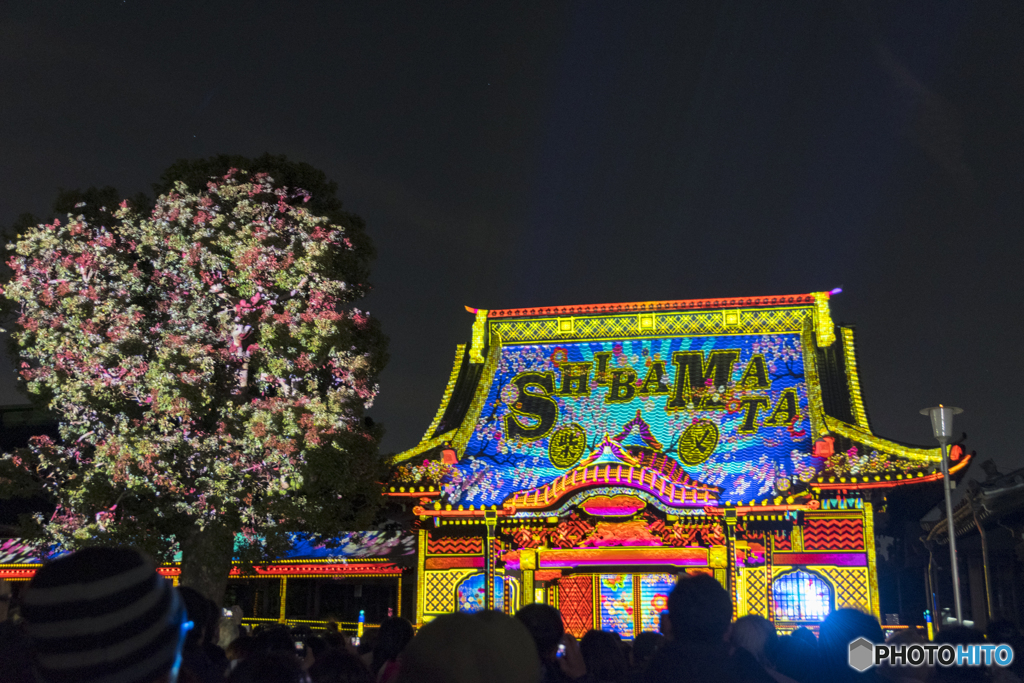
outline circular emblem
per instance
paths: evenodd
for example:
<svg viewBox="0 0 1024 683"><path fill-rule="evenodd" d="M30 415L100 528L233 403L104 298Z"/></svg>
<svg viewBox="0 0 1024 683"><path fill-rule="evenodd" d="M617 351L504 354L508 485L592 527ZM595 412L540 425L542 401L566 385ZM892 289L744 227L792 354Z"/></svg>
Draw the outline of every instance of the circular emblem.
<svg viewBox="0 0 1024 683"><path fill-rule="evenodd" d="M587 439L585 430L578 424L573 423L565 427L559 429L550 437L548 451L549 459L554 466L563 469L568 469L577 463L585 452Z"/></svg>
<svg viewBox="0 0 1024 683"><path fill-rule="evenodd" d="M678 445L679 456L683 463L689 465L697 465L708 459L717 445L719 438L719 432L717 427L713 422L702 420L690 425L680 437Z"/></svg>

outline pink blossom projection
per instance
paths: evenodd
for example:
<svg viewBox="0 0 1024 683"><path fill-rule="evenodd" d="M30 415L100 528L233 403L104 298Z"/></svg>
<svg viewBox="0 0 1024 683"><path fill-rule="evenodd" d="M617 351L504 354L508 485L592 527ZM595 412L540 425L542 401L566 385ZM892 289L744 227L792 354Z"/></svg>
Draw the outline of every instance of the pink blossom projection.
<svg viewBox="0 0 1024 683"><path fill-rule="evenodd" d="M234 532L255 545L287 544L286 527L335 536L337 523L352 525L354 501L375 495L375 440L361 417L378 392L375 376L382 364L376 323L353 304L365 293L365 249L357 245L357 232L311 210L309 191L283 186L265 173L250 174L233 169L196 192L181 182L157 200L151 212L140 212L126 203L90 222L83 215L29 228L18 236L9 262L13 275L2 294L18 307L19 372L29 392L45 399L61 420L60 439L41 437L3 462L11 471L35 478L58 503L54 516L40 520L50 540L67 549L102 538L139 545L167 560L179 540L205 528L221 527L229 558Z"/></svg>

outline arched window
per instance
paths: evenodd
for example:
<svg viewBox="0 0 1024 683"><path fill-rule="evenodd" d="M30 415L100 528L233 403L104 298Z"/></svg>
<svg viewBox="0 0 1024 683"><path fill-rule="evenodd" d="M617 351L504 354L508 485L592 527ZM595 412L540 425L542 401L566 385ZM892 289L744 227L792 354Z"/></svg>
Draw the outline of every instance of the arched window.
<svg viewBox="0 0 1024 683"><path fill-rule="evenodd" d="M828 583L817 575L801 570L797 570L780 576L773 582L773 594L775 618L786 621L821 621L831 612L832 592Z"/></svg>
<svg viewBox="0 0 1024 683"><path fill-rule="evenodd" d="M456 589L457 611L468 612L478 612L483 610L485 605L485 573L477 573L463 579ZM503 611L506 585L506 577L496 576L494 590L494 605L497 610Z"/></svg>

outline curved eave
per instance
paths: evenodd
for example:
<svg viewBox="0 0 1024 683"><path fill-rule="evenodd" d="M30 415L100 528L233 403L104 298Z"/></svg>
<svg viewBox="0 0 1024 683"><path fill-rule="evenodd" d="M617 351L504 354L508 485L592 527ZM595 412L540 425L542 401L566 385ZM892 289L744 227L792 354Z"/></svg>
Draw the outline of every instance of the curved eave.
<svg viewBox="0 0 1024 683"><path fill-rule="evenodd" d="M877 474L843 477L829 477L828 480L814 481L810 483L811 489L822 490L857 490L881 488L891 488L903 485L924 483L942 480L942 475L941 471L927 473L921 472L913 474ZM949 471L951 477L964 470L968 465L971 459L971 454L964 454L961 459L952 466Z"/></svg>
<svg viewBox="0 0 1024 683"><path fill-rule="evenodd" d="M598 464L571 471L540 487L515 493L503 503L504 507L518 510L541 511L556 507L567 499L588 489L598 489L610 486L636 490L653 496L668 507L681 509L700 508L717 504L720 491L718 487L704 485L697 482L675 482L653 469L644 467Z"/></svg>
<svg viewBox="0 0 1024 683"><path fill-rule="evenodd" d="M414 457L425 453L442 445L446 442L454 439L458 430L451 430L432 439L422 441L415 447L392 456L391 460L391 464L397 464L408 460Z"/></svg>
<svg viewBox="0 0 1024 683"><path fill-rule="evenodd" d="M979 523L984 527L992 520L1000 521L1008 515L1019 516L1024 507L1024 481L1017 480L1014 484L993 489L984 484L979 490L969 491L967 495L956 507L953 512L954 527L957 538L977 532ZM944 515L931 529L927 538L941 544L948 544L948 528L946 518ZM1014 477L1013 473L1006 478Z"/></svg>
<svg viewBox="0 0 1024 683"><path fill-rule="evenodd" d="M826 431L842 436L891 456L917 462L940 463L942 458L942 452L940 448L928 449L903 445L874 435L869 431L834 418L826 414L823 418Z"/></svg>
<svg viewBox="0 0 1024 683"><path fill-rule="evenodd" d="M482 351L474 341L474 347L468 350L461 344L443 401L432 425L433 436L427 437L411 449L399 453L391 458L390 464L394 465L408 460L450 442L458 453L462 453L475 425L492 382L500 351L500 343L494 343L486 347L486 356L481 355L483 362L473 360L474 352Z"/></svg>

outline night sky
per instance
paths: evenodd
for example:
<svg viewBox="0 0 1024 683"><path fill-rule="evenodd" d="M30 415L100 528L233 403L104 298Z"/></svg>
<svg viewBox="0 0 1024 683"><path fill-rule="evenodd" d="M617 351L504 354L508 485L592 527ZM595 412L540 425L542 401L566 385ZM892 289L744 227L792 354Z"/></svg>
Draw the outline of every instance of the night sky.
<svg viewBox="0 0 1024 683"><path fill-rule="evenodd" d="M176 158L273 152L320 167L337 182L346 208L363 216L378 250L368 307L391 337L391 356L372 415L386 426L385 452L417 444L441 400L456 345L469 341L472 318L462 307L496 308L803 293L843 287L832 303L835 321L857 326L863 389L876 433L896 440L934 445L922 407L946 402L965 409L956 427L969 433L967 447L1007 468L1024 466L1018 442L1024 422L1024 362L1020 351L1024 250L1024 4L1002 1L692 3L176 2L4 2L0 21L0 226L26 211L46 218L58 188L115 185L126 197L149 187ZM0 403L21 403L7 359L0 366Z"/></svg>

